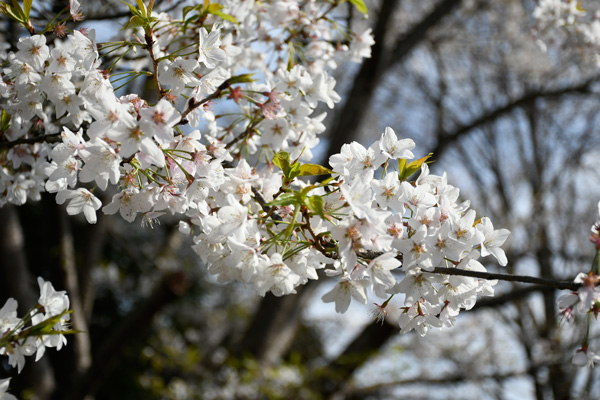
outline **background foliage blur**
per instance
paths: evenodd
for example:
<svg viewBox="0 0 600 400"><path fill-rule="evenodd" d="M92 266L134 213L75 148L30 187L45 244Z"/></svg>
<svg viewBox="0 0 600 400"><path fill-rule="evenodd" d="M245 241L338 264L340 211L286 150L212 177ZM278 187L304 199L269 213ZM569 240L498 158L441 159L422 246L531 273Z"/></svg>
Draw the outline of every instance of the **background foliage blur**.
<svg viewBox="0 0 600 400"><path fill-rule="evenodd" d="M568 324L559 318L555 303L559 290L499 282L496 297L479 301L475 309L461 315L455 328L428 333L424 339L413 333L400 336L393 312L383 325L373 323L364 307L354 307L342 317L319 301L328 284L312 281L292 296L258 298L239 283L218 284L205 270L173 220L166 218L152 228L99 214L96 226L68 216L49 194L36 204L0 208L0 302L15 296L24 312L36 301L35 277L40 275L71 295L74 327L80 331L61 352L51 352L13 378L11 392L24 399L262 399L351 399L403 397L412 399L489 398L583 399L600 397L598 369L577 369L569 361L581 341L583 320ZM434 151L433 173L448 171L448 178L481 215L491 217L496 227L513 231L507 247L508 269L485 265L491 270L567 280L590 267L594 249L588 241L589 228L597 216L600 99L597 67L586 56L585 47L539 50L532 12L536 2L527 0L403 0L374 0L367 4L376 42L372 57L360 66L341 67L336 78L343 101L327 119L328 135L323 142L323 154L337 154L342 144L355 140L369 146L387 126L417 142L417 158ZM87 17L81 26L107 30L106 22L127 16L127 7L119 1L99 0L84 2ZM0 41L14 49L22 30L7 20L0 21ZM39 25L68 1L33 1ZM179 16L180 1L157 1L157 7ZM16 373L3 364L2 376ZM403 304L395 298L395 310Z"/></svg>

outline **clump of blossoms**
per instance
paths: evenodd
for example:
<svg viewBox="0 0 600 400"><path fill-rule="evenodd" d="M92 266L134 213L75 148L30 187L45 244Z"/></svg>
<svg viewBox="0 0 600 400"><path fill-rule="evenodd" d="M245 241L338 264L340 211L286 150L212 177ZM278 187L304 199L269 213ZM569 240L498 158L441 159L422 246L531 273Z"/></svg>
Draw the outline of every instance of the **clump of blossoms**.
<svg viewBox="0 0 600 400"><path fill-rule="evenodd" d="M595 362L600 361L600 356L589 350L590 331L592 318L597 319L600 311L600 219L591 227L590 241L595 245L596 253L590 273L579 273L573 281L581 286L579 289L568 294L562 295L557 299L558 307L561 313L568 321L572 320L575 312L582 315L587 315L586 330L582 345L576 352L572 360L573 365L593 367ZM600 203L598 203L599 217L600 215Z"/></svg>
<svg viewBox="0 0 600 400"><path fill-rule="evenodd" d="M565 49L578 49L577 53L582 53L597 65L600 65L600 13L587 10L582 1L570 0L540 0L533 13L536 23L534 34L539 38L538 42L543 50L547 50L547 43Z"/></svg>
<svg viewBox="0 0 600 400"><path fill-rule="evenodd" d="M352 30L361 24L348 24L348 8L338 9L337 3L297 0L269 2L230 0L185 7L180 20L152 10L153 3L136 2L122 38L98 46L93 31L72 31L63 40L50 36L56 26L20 39L16 51L8 53L1 74L2 117L0 129L0 205L38 199L43 191L54 193L69 215L82 214L89 223L96 223L97 213L118 214L131 223L140 213L143 224L150 224L165 213L181 216L180 231L193 234L195 250L218 281L241 280L261 295L270 292L278 296L294 293L296 287L318 277L317 269L336 279L336 285L322 300L335 303L336 311L345 313L352 299L366 304L368 288L384 301L376 313L382 317L392 295L403 293L405 298L400 324L403 331L417 330L423 336L429 328L453 325L460 309L471 309L479 296L492 296L494 281L439 273L440 266L459 271L486 271L478 259L490 255L506 266L502 245L510 232L504 229L495 230L489 218L478 218L467 202L458 202L459 191L443 176L430 175L425 157L411 162L415 145L411 139L399 139L390 127L368 149L355 142L343 146L341 153L330 158L330 168L308 163L323 131L325 114L314 114L321 103L332 109L340 99L331 72L340 63L369 57L372 40L369 29ZM138 94L117 92L142 76L154 82L153 99L144 99ZM77 2L71 2L72 13L59 25L82 14ZM326 175L333 177L312 183L299 178ZM98 191L110 191L112 199L102 201ZM352 5L366 13L361 0L354 0Z"/></svg>
<svg viewBox="0 0 600 400"><path fill-rule="evenodd" d="M338 262L332 274L339 275L338 283L332 291L322 296L325 302L335 302L337 312L345 312L352 298L363 303L367 301L367 286L378 297L388 299L374 311L376 318L381 318L390 299L394 294L403 293L405 298L399 323L404 332L415 329L423 336L430 327L452 326L460 309L471 309L479 296L491 296L496 282L467 277L433 273L439 266L463 270L485 272L485 267L477 260L482 256L493 255L502 266L508 262L501 247L509 233L506 229L495 230L487 217L477 220L475 211L469 209L469 201L458 203L459 189L447 183L446 176L431 175L424 158L408 163L407 158L413 158L414 141L408 139L398 140L393 130L388 127L379 140L367 149L355 142L343 146L341 154L331 157L330 162L334 171L341 175L336 181L340 191L323 197L336 211L337 218L324 219L325 229L335 241ZM418 169L421 173L414 182L407 179ZM403 271L403 278L398 281L394 275L394 271ZM375 177L381 167L381 180Z"/></svg>
<svg viewBox="0 0 600 400"><path fill-rule="evenodd" d="M46 348L55 348L59 351L66 343L65 334L74 333L69 327L69 299L65 291L56 291L50 282L45 281L40 277L38 281L40 292L37 306L22 318L17 317L17 311L18 303L14 298L9 298L0 310L0 355L8 356L8 364L13 367L17 367L17 371L20 373L25 363L25 357L35 355L36 362L44 355ZM14 397L6 393L9 385L9 379L2 379L0 383L0 398L13 399Z"/></svg>
<svg viewBox="0 0 600 400"><path fill-rule="evenodd" d="M583 6L582 2L570 0L541 0L534 12L542 38L546 41L563 47L576 46L583 49L586 56L591 55L596 63L600 66L600 15L597 11L592 17ZM577 349L572 361L574 365L593 367L595 362L600 361L600 356L589 350L589 338L592 316L597 319L600 309L600 290L598 286L600 282L600 220L592 226L590 239L597 249L594 264L589 273L579 273L573 281L580 286L579 290L560 296L557 300L559 310L566 320L572 320L575 312L580 314L587 315L586 331L581 347ZM542 42L544 49L546 45Z"/></svg>

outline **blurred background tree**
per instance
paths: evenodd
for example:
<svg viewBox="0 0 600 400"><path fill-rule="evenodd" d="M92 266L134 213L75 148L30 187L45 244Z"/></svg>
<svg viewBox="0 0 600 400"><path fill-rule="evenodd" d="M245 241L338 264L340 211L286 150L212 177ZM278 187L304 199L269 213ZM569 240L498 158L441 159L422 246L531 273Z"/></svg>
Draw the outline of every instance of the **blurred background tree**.
<svg viewBox="0 0 600 400"><path fill-rule="evenodd" d="M38 204L0 208L0 291L2 298L15 297L24 310L35 303L35 278L39 274L70 294L74 327L83 332L70 338L68 347L29 365L11 381L12 391L21 398L58 399L351 399L403 397L413 399L485 398L556 399L600 397L598 370L574 368L569 361L581 341L582 327L560 320L556 306L557 290L502 282L496 287L496 297L479 301L475 309L460 316L456 327L418 336L414 334L400 335L393 312L381 326L372 322L365 307L353 307L345 316L336 315L331 305L321 305L320 295L328 289L313 280L292 296L258 298L239 283L219 284L206 271L173 220L165 218L151 229L99 214L96 226L70 216L47 195ZM417 1L381 0L368 3L375 41L373 56L358 67L340 68L336 77L343 102L329 118L322 153L332 155L352 139L368 145L389 125L401 136L413 138L423 153L434 152L433 173L448 172L448 178L481 213L512 233L507 249L509 264L506 272L566 280L589 268L594 250L588 243L589 228L595 220L600 192L597 161L600 137L597 131L600 106L597 69L580 48L541 51L532 14L536 1L430 0ZM87 19L81 25L106 30L105 22L125 17L128 9L119 1L86 1ZM64 7L65 1L33 2L40 22ZM2 19L3 41L14 49L20 30ZM182 2L157 2L161 10L176 10ZM394 298L394 310L404 304ZM15 373L6 367L2 374Z"/></svg>

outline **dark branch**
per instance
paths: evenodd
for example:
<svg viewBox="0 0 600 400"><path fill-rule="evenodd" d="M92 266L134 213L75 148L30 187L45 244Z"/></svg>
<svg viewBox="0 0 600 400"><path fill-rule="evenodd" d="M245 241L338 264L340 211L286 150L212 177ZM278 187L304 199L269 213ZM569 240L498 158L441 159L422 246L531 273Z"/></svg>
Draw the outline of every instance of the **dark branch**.
<svg viewBox="0 0 600 400"><path fill-rule="evenodd" d="M230 87L230 79L223 82L213 93L199 101L195 100L192 96L188 101L188 107L181 115L181 119L179 124L188 124L186 119L187 115L195 109L208 102L212 100L221 96L224 90Z"/></svg>
<svg viewBox="0 0 600 400"><path fill-rule="evenodd" d="M382 4L373 34L375 42L371 49L371 57L364 60L355 78L346 100L342 108L336 115L333 128L330 132L330 143L327 158L339 152L343 144L351 142L356 137L361 122L368 107L364 106L370 104L379 80L385 67L387 53L384 46L393 14L398 5L398 0L384 0Z"/></svg>
<svg viewBox="0 0 600 400"><path fill-rule="evenodd" d="M351 142L358 134L360 125L371 103L380 79L390 68L404 60L416 46L426 38L429 31L433 28L446 16L461 4L461 0L443 0L431 12L409 31L397 38L392 52L384 46L393 14L398 5L398 0L384 0L373 32L375 43L372 49L372 57L364 60L358 73L355 78L350 92L343 107L336 117L335 123L330 135L331 141L328 151L327 160L332 155L339 152L343 144Z"/></svg>
<svg viewBox="0 0 600 400"><path fill-rule="evenodd" d="M437 267L429 273L438 273L450 275L465 276L489 280L499 280L534 284L547 286L559 289L576 291L582 286L572 281L557 280L540 278L530 276L503 274L473 271L454 268Z"/></svg>
<svg viewBox="0 0 600 400"><path fill-rule="evenodd" d="M466 125L459 127L450 133L442 132L438 132L437 136L439 140L435 148L430 151L438 158L446 148L470 132L487 124L495 122L497 119L514 110L540 98L551 99L559 98L566 95L570 95L578 93L589 93L590 85L597 79L592 79L576 85L553 90L540 90L527 92L521 97L488 112L482 115Z"/></svg>
<svg viewBox="0 0 600 400"><path fill-rule="evenodd" d="M435 9L408 32L397 40L392 52L392 56L389 62L385 67L387 69L393 66L404 59L426 36L430 29L438 25L443 18L451 13L455 8L461 4L461 0L444 0L434 8Z"/></svg>
<svg viewBox="0 0 600 400"><path fill-rule="evenodd" d="M540 285L551 287L558 289L576 291L583 285L575 283L571 281L539 278L531 276L493 273L473 271L455 268L437 267L432 271L428 271L422 270L423 273L438 273L450 275L472 277L489 280L499 280L526 283ZM372 260L384 253L364 250L357 252L357 255L363 259ZM402 261L402 256L398 255L396 258ZM330 257L334 258L338 257Z"/></svg>
<svg viewBox="0 0 600 400"><path fill-rule="evenodd" d="M6 142L0 143L0 149L5 148L11 148L18 145L23 144L30 144L42 142L51 143L58 143L61 139L61 135L59 132L54 134L49 134L30 138L18 139L10 142Z"/></svg>
<svg viewBox="0 0 600 400"><path fill-rule="evenodd" d="M164 275L152 291L151 295L141 301L130 313L114 324L109 335L104 341L94 355L93 364L75 388L71 388L71 399L80 399L94 392L105 377L106 373L110 366L111 362L116 362L122 354L123 348L133 340L142 340L152 332L150 326L155 315L167 305L173 302L187 290L186 276L181 272L173 272Z"/></svg>

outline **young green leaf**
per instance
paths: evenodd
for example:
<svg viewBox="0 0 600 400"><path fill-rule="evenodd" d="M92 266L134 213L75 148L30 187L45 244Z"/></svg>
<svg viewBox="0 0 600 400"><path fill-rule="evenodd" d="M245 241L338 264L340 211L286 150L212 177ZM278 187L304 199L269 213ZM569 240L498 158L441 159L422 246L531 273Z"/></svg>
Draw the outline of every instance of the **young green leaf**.
<svg viewBox="0 0 600 400"><path fill-rule="evenodd" d="M433 153L429 153L427 156L416 160L408 164L407 163L406 159L399 159L398 161L399 171L398 169L399 177L399 181L404 181L408 179L411 175L420 169L423 163L433 155Z"/></svg>
<svg viewBox="0 0 600 400"><path fill-rule="evenodd" d="M127 2L123 0L120 1L125 4L129 7L129 8L132 14L135 15L142 17L143 17L142 13L136 8Z"/></svg>
<svg viewBox="0 0 600 400"><path fill-rule="evenodd" d="M1 114L0 123L0 132L4 132L7 131L10 125L11 115L8 113L3 109Z"/></svg>
<svg viewBox="0 0 600 400"><path fill-rule="evenodd" d="M11 5L7 3L1 2L0 5L0 12L10 18L22 24L26 24L26 20L20 7L18 3L13 0L13 4Z"/></svg>
<svg viewBox="0 0 600 400"><path fill-rule="evenodd" d="M223 7L223 5L215 3L213 3L206 7L206 11L209 13L212 13L220 11Z"/></svg>
<svg viewBox="0 0 600 400"><path fill-rule="evenodd" d="M366 15L368 14L368 10L363 0L347 0L351 3L357 8L357 10Z"/></svg>
<svg viewBox="0 0 600 400"><path fill-rule="evenodd" d="M148 17L148 13L146 8L142 0L136 0L136 2L138 6L140 11L144 17Z"/></svg>
<svg viewBox="0 0 600 400"><path fill-rule="evenodd" d="M309 210L320 216L325 219L326 219L324 209L324 202L322 197L317 195L313 195L313 196L308 197L306 204Z"/></svg>
<svg viewBox="0 0 600 400"><path fill-rule="evenodd" d="M283 193L271 202L264 204L267 206L282 206L294 204L297 204L298 202L297 198L295 193Z"/></svg>
<svg viewBox="0 0 600 400"><path fill-rule="evenodd" d="M129 28L133 28L146 26L148 21L144 18L136 15L137 16L132 16L130 19L121 29L122 30Z"/></svg>
<svg viewBox="0 0 600 400"><path fill-rule="evenodd" d="M289 157L289 153L281 151L274 156L273 161L272 159L273 164L280 168L283 172L285 177L289 179L290 169Z"/></svg>
<svg viewBox="0 0 600 400"><path fill-rule="evenodd" d="M32 0L23 0L23 9L24 15L28 20L29 18L29 16L32 5Z"/></svg>
<svg viewBox="0 0 600 400"><path fill-rule="evenodd" d="M228 83L230 84L243 83L255 82L257 80L252 78L253 74L243 74L241 75L232 76L232 77L228 79Z"/></svg>
<svg viewBox="0 0 600 400"><path fill-rule="evenodd" d="M237 24L239 24L239 23L236 18L228 14L226 14L220 11L214 11L209 13L219 17L224 20Z"/></svg>
<svg viewBox="0 0 600 400"><path fill-rule="evenodd" d="M333 171L329 169L319 165L315 164L304 164L299 167L299 175L296 176L307 176L324 175L333 173Z"/></svg>
<svg viewBox="0 0 600 400"><path fill-rule="evenodd" d="M195 10L199 12L202 10L202 5L197 5L195 6L187 6L183 8L183 20L185 20L188 13L189 13Z"/></svg>
<svg viewBox="0 0 600 400"><path fill-rule="evenodd" d="M298 176L300 176L300 170L302 165L296 161L294 161L290 166L290 168L289 179L293 179Z"/></svg>
<svg viewBox="0 0 600 400"><path fill-rule="evenodd" d="M223 9L223 5L215 3L213 3L204 8L204 13L207 13L212 14L221 18L221 19L226 20L232 22L236 24L240 23L232 16L228 14L222 12L219 10Z"/></svg>

